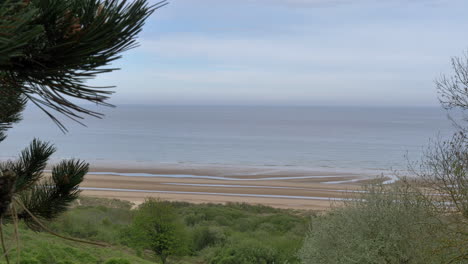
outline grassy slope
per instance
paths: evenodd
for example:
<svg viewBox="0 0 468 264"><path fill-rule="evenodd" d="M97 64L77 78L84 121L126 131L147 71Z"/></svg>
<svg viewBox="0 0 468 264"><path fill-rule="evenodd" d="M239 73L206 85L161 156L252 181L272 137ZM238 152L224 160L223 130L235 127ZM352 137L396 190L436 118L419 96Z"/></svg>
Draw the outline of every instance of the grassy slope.
<svg viewBox="0 0 468 264"><path fill-rule="evenodd" d="M121 258L126 259L131 263L144 264L155 263L136 256L133 250L119 246L101 247L90 245L69 241L41 232L35 232L23 227L20 228L21 256L21 263L28 264L44 263L53 264L61 264L84 263L88 264L93 263L104 263L109 260ZM12 236L12 228L8 225L6 232L8 236ZM16 260L16 251L11 252L11 259ZM0 263L7 263L2 260ZM16 264L15 260L11 262Z"/></svg>
<svg viewBox="0 0 468 264"><path fill-rule="evenodd" d="M172 203L186 227L191 251L186 256L172 257L170 263L274 263L287 261L291 263L298 263L296 253L301 245L308 226L308 215L301 211L283 210L262 206L254 206L243 204L215 205L211 204L196 205L185 203ZM113 246L105 248L64 240L42 232L33 232L24 226L20 227L22 250L22 264L87 263L105 263L110 259L122 258L132 263L157 263L157 259L147 251L137 248L128 240L125 232L129 232L128 227L132 220L133 214L130 203L123 201L82 197L71 209L54 222L48 223L50 228L63 235L89 240L106 242ZM11 226L7 226L7 235L11 236L12 230ZM14 260L15 252L11 254ZM241 261L242 262L230 262L234 260Z"/></svg>

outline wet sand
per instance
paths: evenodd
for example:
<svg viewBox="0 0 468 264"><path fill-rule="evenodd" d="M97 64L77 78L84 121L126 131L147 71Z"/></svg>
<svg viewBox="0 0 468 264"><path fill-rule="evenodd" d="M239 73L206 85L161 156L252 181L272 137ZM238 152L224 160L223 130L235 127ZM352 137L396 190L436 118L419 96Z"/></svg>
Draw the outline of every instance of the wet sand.
<svg viewBox="0 0 468 264"><path fill-rule="evenodd" d="M226 167L212 168L195 167L169 168L123 168L116 166L112 168L93 168L81 185L84 195L98 197L114 198L126 200L139 204L149 197L159 198L165 200L195 203L211 203L244 202L254 204L260 204L280 208L323 210L329 208L332 203L340 203L359 189L360 185L376 175L336 172L321 172L317 171L281 169L267 170L259 168L247 168L243 169Z"/></svg>

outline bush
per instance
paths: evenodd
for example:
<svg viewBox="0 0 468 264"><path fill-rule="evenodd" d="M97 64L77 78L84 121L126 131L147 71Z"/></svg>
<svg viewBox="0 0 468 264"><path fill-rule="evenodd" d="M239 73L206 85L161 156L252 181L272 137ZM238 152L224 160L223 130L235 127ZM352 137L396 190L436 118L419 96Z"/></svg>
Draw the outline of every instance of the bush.
<svg viewBox="0 0 468 264"><path fill-rule="evenodd" d="M203 226L205 227L196 228L193 234L193 246L195 251L198 251L204 249L205 247L212 246L219 244L221 244L226 240L225 235L222 229L221 229Z"/></svg>
<svg viewBox="0 0 468 264"><path fill-rule="evenodd" d="M129 260L124 259L120 258L116 259L110 259L103 264L131 264Z"/></svg>
<svg viewBox="0 0 468 264"><path fill-rule="evenodd" d="M284 263L299 263L300 261L296 254L302 244L302 240L293 235L287 233L275 236L270 233L259 231L250 233L236 232L230 234L222 247L218 247L209 257L209 263L214 264L249 263L271 264Z"/></svg>
<svg viewBox="0 0 468 264"><path fill-rule="evenodd" d="M398 185L392 187L376 186L370 186L365 193L348 203L342 208L337 208L325 215L313 218L310 231L299 254L304 263L410 263L441 263L440 255L434 254L440 226L435 222L432 207L429 201L412 192L409 188Z"/></svg>
<svg viewBox="0 0 468 264"><path fill-rule="evenodd" d="M132 234L131 235L135 241L134 244L144 249L152 250L160 259L163 264L166 263L168 257L174 255L183 255L188 253L186 232L185 227L180 221L171 203L150 198L140 205L137 211L131 227Z"/></svg>
<svg viewBox="0 0 468 264"><path fill-rule="evenodd" d="M279 254L279 252L274 248L264 243L250 239L245 238L245 239L234 242L223 248L219 250L215 256L211 261L210 264L236 264L240 263L247 264L266 264L285 263L286 261L285 257Z"/></svg>
<svg viewBox="0 0 468 264"><path fill-rule="evenodd" d="M26 258L28 259L21 259L19 263L22 264L40 264L40 262L36 259L30 258Z"/></svg>

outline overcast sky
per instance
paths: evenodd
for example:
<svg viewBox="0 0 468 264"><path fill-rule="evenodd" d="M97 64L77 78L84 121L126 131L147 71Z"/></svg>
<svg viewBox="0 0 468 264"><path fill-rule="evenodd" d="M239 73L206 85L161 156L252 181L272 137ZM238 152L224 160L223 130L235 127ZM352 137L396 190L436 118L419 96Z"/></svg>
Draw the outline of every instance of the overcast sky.
<svg viewBox="0 0 468 264"><path fill-rule="evenodd" d="M112 103L177 104L225 104L364 105L437 105L434 81L441 73L450 73L450 57L460 55L468 48L467 15L468 1L464 0L191 0L171 0L170 4L159 10L149 19L140 38L140 47L125 54L123 59L113 66L122 67L121 71L101 76L92 84L103 85L118 85Z"/></svg>

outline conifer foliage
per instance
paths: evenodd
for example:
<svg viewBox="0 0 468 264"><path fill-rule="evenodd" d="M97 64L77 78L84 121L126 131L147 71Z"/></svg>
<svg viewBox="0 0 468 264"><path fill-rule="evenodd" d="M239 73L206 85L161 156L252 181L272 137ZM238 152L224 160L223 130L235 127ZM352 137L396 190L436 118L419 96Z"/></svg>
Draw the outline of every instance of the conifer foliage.
<svg viewBox="0 0 468 264"><path fill-rule="evenodd" d="M78 121L88 115L100 118L101 114L79 106L77 102L81 101L110 106L106 101L113 92L107 87L92 87L86 82L102 73L110 72L118 69L110 67L110 63L120 58L122 53L137 46L136 38L147 18L157 9L165 5L165 0L151 6L144 0L0 0L0 142L6 139L6 131L15 123L21 120L21 114L28 102L32 103L41 109L65 132L66 128L57 116L61 115ZM65 210L70 203L76 198L79 192L78 188L88 170L88 164L79 160L66 160L53 167L49 176L44 176L44 171L49 159L56 149L49 143L36 139L20 154L17 160L0 163L0 219L23 219L32 226L40 219L52 219Z"/></svg>
<svg viewBox="0 0 468 264"><path fill-rule="evenodd" d="M136 37L141 30L145 20L154 10L166 4L164 1L150 7L146 0L135 0L131 2L122 0L0 0L0 70L2 83L15 87L29 100L40 107L64 129L61 123L50 111L52 109L73 119L81 119L85 115L101 116L100 114L82 107L71 101L71 98L79 99L98 104L109 105L106 101L112 93L107 87L94 87L87 85L86 81L101 73L110 72L117 69L108 66L112 61L121 58L121 53L137 46Z"/></svg>

